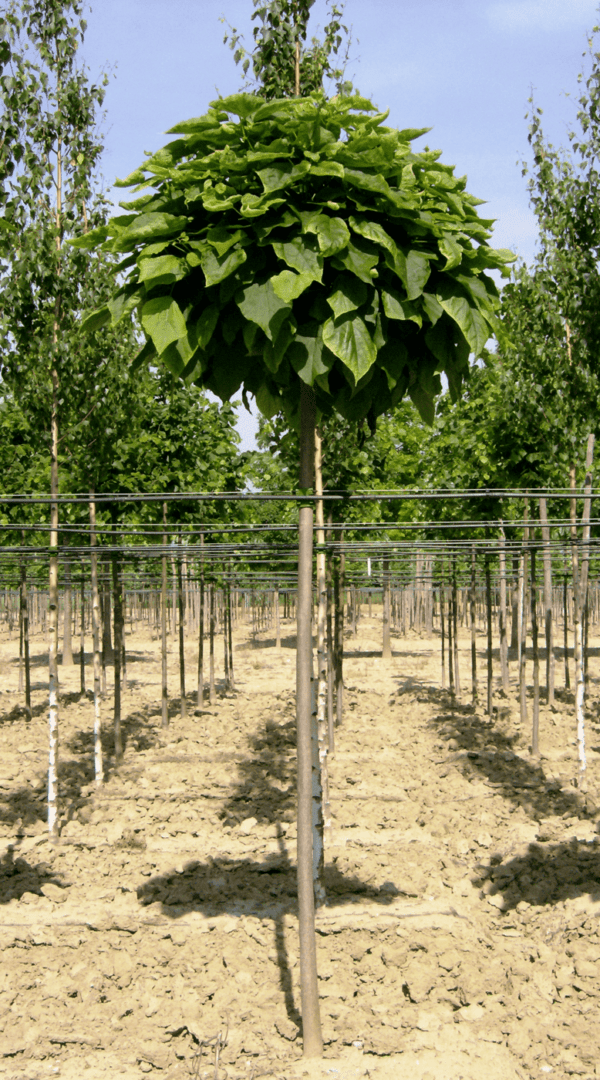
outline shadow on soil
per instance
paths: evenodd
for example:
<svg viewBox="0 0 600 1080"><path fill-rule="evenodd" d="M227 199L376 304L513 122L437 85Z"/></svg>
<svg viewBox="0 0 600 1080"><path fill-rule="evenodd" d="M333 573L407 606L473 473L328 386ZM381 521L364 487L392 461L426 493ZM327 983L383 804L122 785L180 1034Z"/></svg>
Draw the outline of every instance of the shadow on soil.
<svg viewBox="0 0 600 1080"><path fill-rule="evenodd" d="M503 730L503 716L509 716L500 708L491 720L478 714L475 706L453 702L446 691L428 690L427 699L438 703L446 709L432 718L429 725L436 729L440 742L453 742L453 752L459 756L452 764L469 780L478 775L486 779L496 792L516 806L521 806L531 819L539 821L547 816L585 816L577 790L565 791L557 780L546 778L541 764L533 759L527 759L514 751L519 735Z"/></svg>
<svg viewBox="0 0 600 1080"><path fill-rule="evenodd" d="M295 721L284 716L279 722L271 721L249 743L249 756L238 762L239 779L236 790L226 801L219 815L226 826L236 830L241 822L252 817L260 824L275 824L278 851L263 858L220 858L190 861L178 872L157 875L148 879L138 888L137 895L142 906L160 903L163 913L175 920L193 911L201 911L209 915L232 913L239 915L245 913L263 919L272 919L275 927L277 960L288 1017L300 1028L300 1015L294 996L291 967L285 943L284 914L297 911L296 867L289 858L285 838L289 823L296 818L296 797ZM394 895L367 885L355 877L345 876L333 865L324 872L327 895L337 903L355 903L358 896L385 904L392 902Z"/></svg>
<svg viewBox="0 0 600 1080"><path fill-rule="evenodd" d="M558 781L546 779L541 764L522 758L513 750L517 736L502 730L502 708L492 721L479 715L472 705L453 703L447 691L429 689L423 697L446 708L430 721L441 741L453 741L453 758L448 761L468 779L483 777L497 793L515 806L520 806L535 822L554 817L585 817L577 791L564 791ZM503 862L500 854L492 855L488 862L476 865L478 880L473 883L490 896L499 898L494 906L507 913L522 902L535 906L552 905L586 896L592 901L600 901L600 837L591 841L552 842L551 826L544 823L540 825L539 842L530 844L526 853Z"/></svg>
<svg viewBox="0 0 600 1080"><path fill-rule="evenodd" d="M34 865L25 857L18 855L18 845L11 845L0 860L0 904L6 904L12 899L20 900L25 894L42 895L41 887L46 884L64 885L66 883L55 874L47 863L39 862Z"/></svg>
<svg viewBox="0 0 600 1080"><path fill-rule="evenodd" d="M589 896L591 902L600 902L600 838L588 843L574 838L570 841L558 843L531 843L526 854L500 863L499 857L493 857L488 864L478 866L479 883L490 896L498 898L497 906L504 912L510 911L523 901L530 905L539 906L553 905L585 896Z"/></svg>

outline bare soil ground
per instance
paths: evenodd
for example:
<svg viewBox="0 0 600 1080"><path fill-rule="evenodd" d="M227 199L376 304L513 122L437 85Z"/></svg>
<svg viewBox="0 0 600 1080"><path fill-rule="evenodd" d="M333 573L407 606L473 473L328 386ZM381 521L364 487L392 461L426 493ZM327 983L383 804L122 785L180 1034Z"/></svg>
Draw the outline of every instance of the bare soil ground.
<svg viewBox="0 0 600 1080"><path fill-rule="evenodd" d="M93 702L78 697L78 667L61 668L62 840L55 848L47 842L44 805L47 744L44 641L34 638L34 716L29 723L18 706L16 640L0 639L2 755L0 761L0 1075L18 1078L138 1077L153 1073L164 1078L221 1077L393 1078L399 1080L501 1080L600 1076L597 1030L600 993L600 847L594 817L582 812L578 801L573 701L564 695L554 711L541 707L541 761L532 761L513 697L497 696L491 722L465 691L460 705L439 689L439 637L396 637L392 662L379 660L381 617L374 613L346 643L346 709L330 770L334 831L327 853L328 906L318 914L318 952L325 1058L312 1064L301 1060L295 870L294 640L288 623L279 652L267 632L252 647L245 624L236 629L236 692L195 714L182 722L175 699L168 733L160 732L159 643L142 634L128 635L128 683L124 707L125 758L117 771L111 758L110 701L105 704L106 786L96 794L92 774ZM588 725L590 786L599 782L598 687L593 656ZM216 1074L214 1047L199 1044L229 1030ZM469 643L463 633L462 682L468 686ZM176 649L172 649L170 685L176 687ZM191 679L196 653L190 640L187 660Z"/></svg>

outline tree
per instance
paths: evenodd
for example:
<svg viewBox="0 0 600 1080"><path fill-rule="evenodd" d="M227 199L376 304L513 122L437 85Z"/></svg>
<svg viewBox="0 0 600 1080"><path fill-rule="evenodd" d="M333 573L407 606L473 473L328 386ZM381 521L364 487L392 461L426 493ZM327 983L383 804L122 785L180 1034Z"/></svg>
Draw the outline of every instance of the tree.
<svg viewBox="0 0 600 1080"><path fill-rule="evenodd" d="M260 410L269 417L282 412L300 431L299 489L308 502L300 507L297 678L298 767L298 874L304 1050L307 1055L321 1054L312 887L310 666L311 662L312 493L316 413L374 421L409 393L425 419L431 420L443 369L456 396L471 352L480 352L493 329L497 290L485 270L504 268L510 254L493 252L487 243L490 224L478 219L475 200L435 152L414 153L410 141L424 131L397 131L383 126L386 117L357 95L329 100L320 91L301 98L300 67L303 19L310 5L306 2L282 6L294 39L294 100L237 94L212 103L207 115L178 125L171 131L180 137L152 157L123 183L137 190L150 186L155 190L123 206L127 212L79 243L126 256L119 267L128 277L109 305L87 318L88 330L115 320L115 303L135 307L148 340L139 362L159 359L186 382L208 387L226 401L238 389L255 395Z"/></svg>
<svg viewBox="0 0 600 1080"><path fill-rule="evenodd" d="M77 50L85 30L81 0L15 0L6 7L2 20L4 72L0 84L0 174L2 207L1 252L2 303L0 312L3 350L2 378L27 404L28 416L34 417L33 404L38 401L50 411L49 431L51 508L50 539L49 696L50 702L49 831L52 839L57 839L58 690L57 671L58 635L58 502L59 413L72 382L67 373L79 334L76 324L80 306L80 287L90 261L84 252L64 246L65 238L81 230L86 218L99 222L92 204L92 177L102 148L96 133L96 116L104 94L102 86L90 85L84 72L77 68Z"/></svg>

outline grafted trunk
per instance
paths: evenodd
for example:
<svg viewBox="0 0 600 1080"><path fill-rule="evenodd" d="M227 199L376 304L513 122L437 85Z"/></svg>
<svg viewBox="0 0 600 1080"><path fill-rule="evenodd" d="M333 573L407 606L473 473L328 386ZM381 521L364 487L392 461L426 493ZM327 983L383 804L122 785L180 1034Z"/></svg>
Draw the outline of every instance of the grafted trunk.
<svg viewBox="0 0 600 1080"><path fill-rule="evenodd" d="M458 599L457 582L456 557L453 557L453 564L452 591L452 609L453 631L454 669L455 694L459 702L461 697L461 690L460 675L458 653Z"/></svg>
<svg viewBox="0 0 600 1080"><path fill-rule="evenodd" d="M168 586L167 563L167 545L168 541L167 530L167 504L164 500L162 509L163 531L163 548L161 560L161 585L160 608L161 644L161 726L164 730L169 726L168 705L167 623L167 602Z"/></svg>
<svg viewBox="0 0 600 1080"><path fill-rule="evenodd" d="M29 722L32 716L31 703L31 681L29 635L29 614L27 588L27 573L25 560L22 558L20 568L20 608L22 651L24 666L24 683L26 718ZM25 543L25 533L23 529L22 534L23 546Z"/></svg>
<svg viewBox="0 0 600 1080"><path fill-rule="evenodd" d="M383 558L383 625L382 660L392 660L390 623L390 568L389 559Z"/></svg>
<svg viewBox="0 0 600 1080"><path fill-rule="evenodd" d="M471 663L472 685L472 700L474 704L477 702L478 695L477 680L477 653L476 630L476 564L475 549L472 545L471 552L471 577L470 600L470 618L471 640Z"/></svg>
<svg viewBox="0 0 600 1080"><path fill-rule="evenodd" d="M79 656L80 678L80 692L83 696L86 691L85 668L85 578L83 562L81 568L80 595L80 651Z"/></svg>
<svg viewBox="0 0 600 1080"><path fill-rule="evenodd" d="M91 575L92 609L93 659L94 683L94 761L96 786L101 786L103 782L103 771L101 729L101 664L100 645L101 631L100 604L98 582L98 560L96 550L97 543L96 534L96 511L94 495L90 493L89 505L90 527L90 553Z"/></svg>
<svg viewBox="0 0 600 1080"><path fill-rule="evenodd" d="M321 1056L322 1041L319 1002L314 912L313 863L315 857L313 827L313 800L314 790L312 738L312 629L311 624L312 588L313 510L309 503L300 507L299 518L296 700L298 779L297 870L298 876L298 906L300 949L300 975L304 1052L306 1056ZM314 393L301 382L300 467L299 490L310 492L313 487L315 432L315 408Z"/></svg>
<svg viewBox="0 0 600 1080"><path fill-rule="evenodd" d="M329 798L328 763L327 686L327 674L328 670L326 628L327 595L325 544L322 471L322 450L320 433L315 428L315 455L314 460L316 505L316 538L318 547L316 563L317 581L317 693L316 710L319 776L322 795L322 801L316 824L318 834L317 844L320 848L318 861L315 866L315 901L317 905L325 903L326 897L323 879L324 873L324 853L325 841L331 830L331 812Z"/></svg>
<svg viewBox="0 0 600 1080"><path fill-rule="evenodd" d="M531 613L532 635L533 665L533 710L532 733L532 755L539 756L539 656L538 637L537 604L536 561L536 550L532 547L531 554Z"/></svg>
<svg viewBox="0 0 600 1080"><path fill-rule="evenodd" d="M197 704L198 710L202 708L204 700L204 633L205 611L205 592L204 569L204 559L202 550L204 545L204 536L202 533L200 538L201 552L200 574L199 591L199 616L198 639L198 675L197 698Z"/></svg>
<svg viewBox="0 0 600 1080"><path fill-rule="evenodd" d="M487 710L488 716L492 717L493 705L493 650L492 627L492 600L489 556L486 554L485 561L486 603L487 625Z"/></svg>
<svg viewBox="0 0 600 1080"><path fill-rule="evenodd" d="M119 763L123 755L123 750L121 726L121 673L122 651L123 618L122 611L122 588L117 553L112 558L114 631L114 745L115 761Z"/></svg>
<svg viewBox="0 0 600 1080"><path fill-rule="evenodd" d="M214 582L209 585L210 606L209 623L209 702L212 707L215 703L216 698L215 691L215 677L214 654L215 622L215 593Z"/></svg>
<svg viewBox="0 0 600 1080"><path fill-rule="evenodd" d="M343 718L343 694L344 690L343 673L344 633L344 606L343 599L344 593L345 559L343 548L344 532L340 531L340 552L334 562L334 595L335 599L334 622L335 650L335 686L336 708L336 725L340 725Z"/></svg>
<svg viewBox="0 0 600 1080"><path fill-rule="evenodd" d="M505 537L503 525L501 523L500 532L499 558L500 592L500 651L502 686L504 692L508 694L509 686L508 648L507 625L507 591L506 570Z"/></svg>
<svg viewBox="0 0 600 1080"><path fill-rule="evenodd" d="M553 705L554 701L555 660L554 655L552 596L552 559L550 542L551 538L548 520L546 498L539 498L539 508L543 546L544 592L544 615L546 654L546 701L548 705Z"/></svg>
<svg viewBox="0 0 600 1080"><path fill-rule="evenodd" d="M62 664L72 666L74 662L72 647L72 579L71 566L67 555L64 566L63 609L63 639Z"/></svg>
<svg viewBox="0 0 600 1080"><path fill-rule="evenodd" d="M177 601L178 605L179 623L179 663L180 685L180 705L181 717L185 718L187 714L185 682L185 641L184 637L185 627L185 596L183 586L181 554L178 554L176 562ZM181 534L179 537L179 546L181 549Z"/></svg>

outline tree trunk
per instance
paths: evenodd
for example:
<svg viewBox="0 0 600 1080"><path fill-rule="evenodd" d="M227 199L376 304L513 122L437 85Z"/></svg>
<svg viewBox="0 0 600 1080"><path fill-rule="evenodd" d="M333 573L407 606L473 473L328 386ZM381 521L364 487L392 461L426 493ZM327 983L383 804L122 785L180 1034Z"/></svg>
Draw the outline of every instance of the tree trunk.
<svg viewBox="0 0 600 1080"><path fill-rule="evenodd" d="M100 608L98 581L98 560L96 552L97 541L96 534L96 510L94 494L90 493L89 505L90 527L90 553L91 575L93 654L94 686L94 753L95 781L97 788L103 784L103 770L101 728L101 664L100 645L101 631Z"/></svg>
<svg viewBox="0 0 600 1080"><path fill-rule="evenodd" d="M167 546L168 542L167 527L167 503L163 500L163 551L161 559L161 585L160 608L161 640L161 726L163 730L169 727L168 704L168 666L167 643L167 609L168 587L167 562Z"/></svg>
<svg viewBox="0 0 600 1080"><path fill-rule="evenodd" d="M233 657L232 617L231 586L231 576L226 583L226 617L227 627L228 649L229 690L233 692L235 688Z"/></svg>
<svg viewBox="0 0 600 1080"><path fill-rule="evenodd" d="M180 685L180 704L181 718L184 719L187 715L185 681L185 641L184 637L185 625L185 599L183 587L181 554L178 554L176 561L176 572L177 594L179 621L179 663ZM181 534L179 537L179 546L181 549Z"/></svg>
<svg viewBox="0 0 600 1080"><path fill-rule="evenodd" d="M281 649L281 635L280 620L279 597L279 588L276 586L273 593L273 602L274 608L276 648Z"/></svg>
<svg viewBox="0 0 600 1080"><path fill-rule="evenodd" d="M461 689L459 665L458 652L458 597L457 586L456 559L454 556L453 561L452 596L453 639L454 659L454 670L455 692L457 698L460 702L461 696Z"/></svg>
<svg viewBox="0 0 600 1080"><path fill-rule="evenodd" d="M210 602L209 645L209 702L212 707L215 703L215 676L214 653L215 623L215 592L214 583L209 584Z"/></svg>
<svg viewBox="0 0 600 1080"><path fill-rule="evenodd" d="M113 596L114 638L114 719L114 743L115 763L119 763L123 755L123 750L121 728L121 672L123 623L122 608L122 590L118 560L118 556L115 552L112 559Z"/></svg>
<svg viewBox="0 0 600 1080"><path fill-rule="evenodd" d="M519 663L519 684L520 718L523 727L527 720L526 659L527 615L526 595L527 591L527 577L529 530L528 522L529 516L529 503L525 498L524 508L523 548L519 568L519 641L518 645Z"/></svg>
<svg viewBox="0 0 600 1080"><path fill-rule="evenodd" d="M592 466L595 440L594 435L590 435L588 439L586 458L585 496L582 520L584 545L580 561L579 555L577 533L576 499L573 493L571 500L571 528L573 571L573 612L577 732L578 758L578 787L583 796L587 795L587 767L585 741L585 720L584 705L585 691L583 645L583 622L585 599L587 589L588 559L586 545L589 541L589 524L591 505ZM575 465L571 465L570 480L571 491L575 493L576 483Z"/></svg>
<svg viewBox="0 0 600 1080"><path fill-rule="evenodd" d="M335 600L334 623L335 649L335 686L336 708L336 725L340 725L343 718L343 693L344 689L343 676L344 630L344 605L343 598L344 594L345 556L343 551L344 533L340 531L340 552L335 561L334 568L334 588Z"/></svg>
<svg viewBox="0 0 600 1080"><path fill-rule="evenodd" d="M24 666L24 680L26 719L31 720L32 713L31 704L31 681L29 635L29 617L27 587L27 575L26 564L23 557L20 568L20 601L22 636L22 647ZM25 533L23 529L22 534L23 546L25 543Z"/></svg>
<svg viewBox="0 0 600 1080"><path fill-rule="evenodd" d="M328 747L330 756L334 754L335 748L334 713L333 707L334 687L334 656L333 621L332 615L333 609L333 582L332 563L333 557L330 547L326 554L326 576L327 598L326 630L327 636L328 679L327 696L328 731ZM332 514L330 510L328 517L327 541L330 545L332 538Z"/></svg>
<svg viewBox="0 0 600 1080"><path fill-rule="evenodd" d="M200 540L201 552L200 577L199 588L200 592L199 601L198 653L198 676L197 699L197 708L202 709L204 701L204 633L205 599L204 564L203 550L204 544L204 534L201 534Z"/></svg>
<svg viewBox="0 0 600 1080"><path fill-rule="evenodd" d="M471 640L471 661L472 683L472 701L474 705L477 701L478 696L477 681L477 653L476 630L476 564L475 549L472 545L471 552L471 577L470 600L470 618Z"/></svg>
<svg viewBox="0 0 600 1080"><path fill-rule="evenodd" d="M80 597L80 652L79 656L80 676L80 691L81 695L85 695L86 690L85 669L85 581L84 566L82 561L81 568Z"/></svg>
<svg viewBox="0 0 600 1080"><path fill-rule="evenodd" d="M548 705L554 705L554 690L555 668L553 633L552 590L552 558L550 540L550 531L547 513L547 503L545 497L539 499L539 509L543 546L544 592L546 661L546 701Z"/></svg>
<svg viewBox="0 0 600 1080"><path fill-rule="evenodd" d="M564 663L564 671L565 689L570 689L570 675L568 659L568 593L567 574L565 573L563 577L563 641Z"/></svg>
<svg viewBox="0 0 600 1080"><path fill-rule="evenodd" d="M58 374L54 366L51 373L52 381L51 432L51 477L50 536L48 625L49 647L49 753L48 776L48 828L50 841L56 843L59 837L58 818L59 717L58 696L58 528L59 522L58 497L58 407L59 387ZM57 300L57 316L55 320L54 337L56 346L58 334L58 317L60 306Z"/></svg>
<svg viewBox="0 0 600 1080"><path fill-rule="evenodd" d="M486 555L485 564L486 600L487 626L487 713L491 718L493 709L493 652L492 623L492 599L490 573L489 556Z"/></svg>
<svg viewBox="0 0 600 1080"><path fill-rule="evenodd" d="M539 756L539 658L538 635L537 608L536 561L535 548L531 549L531 610L532 632L533 666L533 710L532 733L532 744L531 751L533 756Z"/></svg>
<svg viewBox="0 0 600 1080"><path fill-rule="evenodd" d="M513 655L518 657L519 649L520 625L519 607L520 599L520 580L519 569L520 565L519 556L515 553L513 556L513 573L511 591L511 635L510 650Z"/></svg>
<svg viewBox="0 0 600 1080"><path fill-rule="evenodd" d="M390 568L389 559L383 558L383 614L382 618L383 624L382 657L383 660L392 660L390 625Z"/></svg>
<svg viewBox="0 0 600 1080"><path fill-rule="evenodd" d="M324 853L325 841L331 834L331 812L329 796L328 763L327 682L328 666L326 631L327 593L323 495L322 470L322 448L320 432L315 428L315 452L314 457L315 491L317 498L315 505L317 552L316 562L317 584L317 692L316 711L319 769L322 798L319 817L317 821L317 844L320 849L320 857L315 866L314 890L316 904L321 905L327 902L323 880L324 874Z"/></svg>
<svg viewBox="0 0 600 1080"><path fill-rule="evenodd" d="M63 666L68 665L72 666L74 662L72 647L72 580L71 566L67 555L64 566L63 614L63 641L62 662Z"/></svg>
<svg viewBox="0 0 600 1080"><path fill-rule="evenodd" d="M304 1055L309 1057L322 1056L322 1044L317 971L313 877L313 836L312 821L313 799L312 712L312 629L311 625L312 587L313 512L310 504L300 506L299 517L296 701L298 776L297 864L300 953L300 974ZM313 391L301 382L300 417L300 464L299 489L310 493L313 487L315 432L315 404Z"/></svg>
<svg viewBox="0 0 600 1080"><path fill-rule="evenodd" d="M499 557L500 591L500 651L502 686L504 692L508 695L509 689L508 643L507 632L507 592L506 569L505 538L504 528L501 523L500 530Z"/></svg>
<svg viewBox="0 0 600 1080"><path fill-rule="evenodd" d="M445 614L444 610L445 606L445 590L443 586L440 586L439 593L440 614L441 636L441 683L442 689L446 689L446 676L445 653Z"/></svg>

